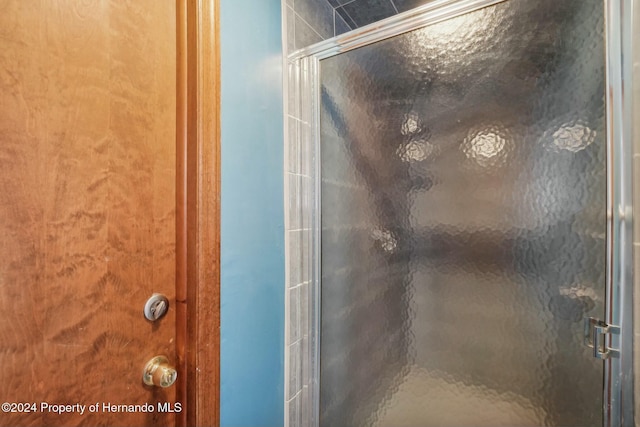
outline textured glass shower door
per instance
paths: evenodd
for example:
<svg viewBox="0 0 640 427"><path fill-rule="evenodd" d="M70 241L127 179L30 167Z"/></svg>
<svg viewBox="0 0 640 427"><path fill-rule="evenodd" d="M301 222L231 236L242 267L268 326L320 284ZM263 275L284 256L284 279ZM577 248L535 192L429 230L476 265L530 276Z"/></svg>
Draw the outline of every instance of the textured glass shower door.
<svg viewBox="0 0 640 427"><path fill-rule="evenodd" d="M604 10L602 0L509 0L319 61L321 199L320 426L582 426L603 425L603 365L583 343L583 318L604 316L606 269L606 195L607 175Z"/></svg>

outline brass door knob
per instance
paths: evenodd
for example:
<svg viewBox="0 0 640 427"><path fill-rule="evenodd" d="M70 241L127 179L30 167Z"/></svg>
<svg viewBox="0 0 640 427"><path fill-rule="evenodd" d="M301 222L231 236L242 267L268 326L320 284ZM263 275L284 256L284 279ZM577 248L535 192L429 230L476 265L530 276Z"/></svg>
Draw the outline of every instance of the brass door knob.
<svg viewBox="0 0 640 427"><path fill-rule="evenodd" d="M147 363L143 371L143 379L144 383L151 386L163 387L169 387L177 380L177 372L174 367L169 364L169 360L164 356L156 356Z"/></svg>

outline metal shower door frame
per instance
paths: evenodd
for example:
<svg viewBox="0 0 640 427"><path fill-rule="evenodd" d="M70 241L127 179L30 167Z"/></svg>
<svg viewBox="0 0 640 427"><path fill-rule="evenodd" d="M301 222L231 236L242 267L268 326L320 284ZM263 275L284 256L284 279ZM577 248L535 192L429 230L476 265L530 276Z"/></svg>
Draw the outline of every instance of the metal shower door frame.
<svg viewBox="0 0 640 427"><path fill-rule="evenodd" d="M606 309L604 322L620 327L620 334L606 334L605 345L617 350L616 356L604 360L603 394L604 398L604 427L630 427L634 426L633 325L633 208L632 193L633 152L632 81L633 0L602 0L605 12L607 159ZM305 396L309 419L302 424L318 427L319 423L321 244L320 118L320 61L336 55L480 9L510 0L436 0L426 5L394 16L292 53L286 60L298 69L297 78L290 78L289 87L298 103L300 121L308 126L309 132L297 132L297 147L309 147L302 153L311 166L311 188L300 194L288 194L295 200L307 198L312 202L308 214L312 236L308 247L299 254L291 253L293 262L301 261L295 257L306 257L313 273L309 288L309 344L308 354L299 354L303 360L297 367L306 363L310 370L310 393Z"/></svg>

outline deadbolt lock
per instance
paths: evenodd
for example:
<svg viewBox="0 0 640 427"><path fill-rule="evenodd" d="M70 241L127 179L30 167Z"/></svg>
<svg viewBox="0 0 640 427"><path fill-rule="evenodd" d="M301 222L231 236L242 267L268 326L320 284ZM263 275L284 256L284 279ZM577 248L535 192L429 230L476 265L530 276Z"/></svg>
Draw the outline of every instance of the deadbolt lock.
<svg viewBox="0 0 640 427"><path fill-rule="evenodd" d="M169 306L169 302L166 296L158 293L154 293L147 301L144 307L144 314L145 318L151 321L156 321L163 317L167 313Z"/></svg>
<svg viewBox="0 0 640 427"><path fill-rule="evenodd" d="M177 372L174 367L169 364L169 360L164 356L156 356L147 363L143 371L143 380L145 384L152 386L163 387L163 388L171 386L177 380Z"/></svg>

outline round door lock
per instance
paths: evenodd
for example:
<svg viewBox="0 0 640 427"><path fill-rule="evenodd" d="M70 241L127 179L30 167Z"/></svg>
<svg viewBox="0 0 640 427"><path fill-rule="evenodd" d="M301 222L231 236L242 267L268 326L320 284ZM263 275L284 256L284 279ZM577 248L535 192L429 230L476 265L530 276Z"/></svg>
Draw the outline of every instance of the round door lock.
<svg viewBox="0 0 640 427"><path fill-rule="evenodd" d="M167 312L169 307L169 303L167 297L163 295L158 293L154 293L147 301L144 307L144 314L145 318L151 321L156 321L163 317Z"/></svg>
<svg viewBox="0 0 640 427"><path fill-rule="evenodd" d="M169 364L169 360L164 356L157 356L148 361L143 370L143 382L148 385L165 388L173 385L177 378L177 372L173 366Z"/></svg>

